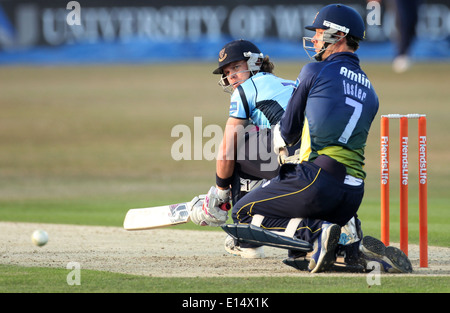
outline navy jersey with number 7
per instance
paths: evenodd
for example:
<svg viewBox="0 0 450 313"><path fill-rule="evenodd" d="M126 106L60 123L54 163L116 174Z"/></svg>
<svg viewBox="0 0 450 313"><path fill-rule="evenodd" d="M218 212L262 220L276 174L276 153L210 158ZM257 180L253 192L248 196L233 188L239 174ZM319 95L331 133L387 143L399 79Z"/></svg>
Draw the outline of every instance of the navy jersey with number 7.
<svg viewBox="0 0 450 313"><path fill-rule="evenodd" d="M324 154L333 158L346 166L347 174L363 179L367 176L364 170L364 151L370 126L378 110L379 104L378 97L370 81L360 67L358 58L356 54L347 52L333 54L324 61L305 65L302 69L297 80L296 89L280 122L281 135L288 145L292 145L301 140L300 155L302 161L312 161L319 155Z"/></svg>

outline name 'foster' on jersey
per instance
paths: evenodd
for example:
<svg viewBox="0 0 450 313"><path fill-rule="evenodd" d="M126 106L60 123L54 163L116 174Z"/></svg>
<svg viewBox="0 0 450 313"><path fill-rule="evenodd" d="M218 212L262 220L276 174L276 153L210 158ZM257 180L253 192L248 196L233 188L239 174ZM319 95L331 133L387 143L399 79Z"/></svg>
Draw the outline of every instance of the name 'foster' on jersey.
<svg viewBox="0 0 450 313"><path fill-rule="evenodd" d="M305 65L299 75L294 92L281 122L281 133L284 140L290 145L294 144L301 139L300 153L302 161L313 161L318 155L325 154L333 158L346 166L347 174L363 179L367 176L364 170L364 151L370 126L377 113L379 105L378 97L370 81L360 67L358 58L356 54L344 52L333 54L324 61Z"/></svg>

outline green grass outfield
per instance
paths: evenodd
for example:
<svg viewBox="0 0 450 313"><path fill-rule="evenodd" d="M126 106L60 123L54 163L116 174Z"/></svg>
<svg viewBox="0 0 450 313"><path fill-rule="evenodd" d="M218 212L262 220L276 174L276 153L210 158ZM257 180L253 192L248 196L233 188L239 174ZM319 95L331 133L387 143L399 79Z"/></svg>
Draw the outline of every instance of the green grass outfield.
<svg viewBox="0 0 450 313"><path fill-rule="evenodd" d="M83 269L80 279L80 285L70 285L66 283L67 269L38 268L34 267L27 268L14 266L0 265L0 293L7 292L20 293L24 292L33 293L72 293L76 292L85 293L103 293L107 292L130 293L146 292L151 293L295 293L391 293L398 292L407 293L424 292L433 293L450 292L448 277L431 277L415 276L409 277L381 276L380 284L368 284L366 275L359 275L355 277L321 276L307 277L248 277L238 278L234 277L212 278L197 277L193 278L171 278L147 277L89 270Z"/></svg>
<svg viewBox="0 0 450 313"><path fill-rule="evenodd" d="M189 200L195 195L205 193L214 182L215 163L206 159L174 161L171 155L171 146L178 138L170 137L173 126L184 124L193 129L194 117L202 117L203 128L212 124L223 126L227 118L229 98L217 84L218 77L210 73L216 64L175 64L171 65L95 67L3 67L0 71L0 221L13 221L93 225L121 226L127 208L174 203ZM225 292L230 290L258 292L328 292L330 285L338 284L344 292L448 292L450 277L385 277L382 286L368 288L364 278L344 277L280 278L245 278L238 284L231 278L177 279L176 288L173 279L129 276L103 272L87 271L81 287L59 287L54 283L65 269L18 268L13 266L0 266L0 292ZM426 113L428 118L428 198L429 245L450 247L450 193L450 146L447 141L450 130L450 89L448 83L450 63L430 63L416 64L411 71L401 75L393 74L389 64L374 63L363 67L381 99L379 114L398 113ZM365 233L378 237L380 232L379 191L379 116L372 127L366 152L366 196L359 212ZM417 159L417 123L410 121L410 243L418 243ZM398 243L398 143L398 127L392 122L393 147L391 151L392 168L391 240ZM278 63L275 69L277 75L295 80L303 64ZM270 290L260 289L261 281L270 286ZM181 228L201 229L195 225L190 224ZM204 137L203 145L211 138Z"/></svg>

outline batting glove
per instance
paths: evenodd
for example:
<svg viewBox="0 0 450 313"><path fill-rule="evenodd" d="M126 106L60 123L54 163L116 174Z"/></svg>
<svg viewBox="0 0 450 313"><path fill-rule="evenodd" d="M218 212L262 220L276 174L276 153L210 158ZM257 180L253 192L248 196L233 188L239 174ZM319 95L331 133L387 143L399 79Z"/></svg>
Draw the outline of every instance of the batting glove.
<svg viewBox="0 0 450 313"><path fill-rule="evenodd" d="M202 201L200 200L196 202L193 206L190 216L191 220L196 224L202 226L210 226L217 227L225 224L228 218L228 211L230 208L229 200L230 202L230 190L220 190L215 187L211 187L208 193Z"/></svg>

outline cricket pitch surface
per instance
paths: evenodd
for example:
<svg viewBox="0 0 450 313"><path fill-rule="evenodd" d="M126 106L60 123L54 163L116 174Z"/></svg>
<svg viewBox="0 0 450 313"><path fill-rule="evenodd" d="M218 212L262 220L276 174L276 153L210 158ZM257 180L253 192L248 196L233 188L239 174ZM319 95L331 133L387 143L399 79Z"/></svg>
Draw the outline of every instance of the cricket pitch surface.
<svg viewBox="0 0 450 313"><path fill-rule="evenodd" d="M0 264L5 264L32 267L42 267L65 268L69 262L79 262L81 269L88 269L154 277L198 277L269 276L354 275L365 275L346 273L327 273L311 274L299 271L283 264L282 260L287 257L287 250L265 247L266 259L245 259L227 254L224 249L225 231L180 230L175 227L142 231L126 231L119 227L111 227L0 222L0 233L2 240L0 244ZM404 275L450 276L450 247L429 247L429 268L419 268L419 250L417 245L409 245L409 255L414 269L413 273ZM31 233L37 229L44 229L49 235L49 241L44 247L36 247L31 241Z"/></svg>

